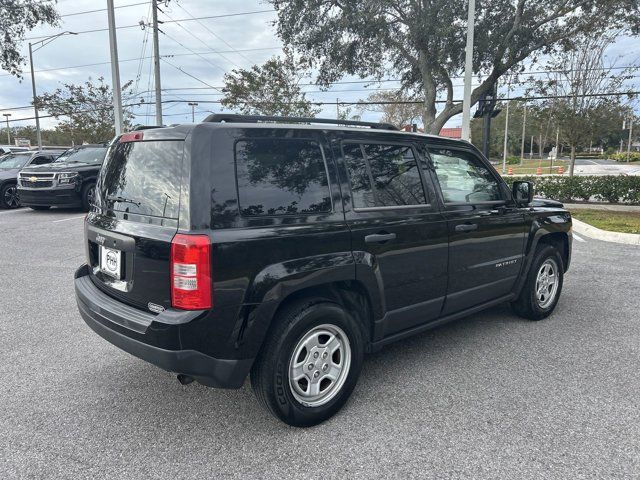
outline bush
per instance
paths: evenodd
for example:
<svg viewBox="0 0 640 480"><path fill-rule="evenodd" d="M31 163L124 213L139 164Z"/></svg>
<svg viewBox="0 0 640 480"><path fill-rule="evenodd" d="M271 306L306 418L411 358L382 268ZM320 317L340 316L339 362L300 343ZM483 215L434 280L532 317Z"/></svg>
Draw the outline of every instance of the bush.
<svg viewBox="0 0 640 480"><path fill-rule="evenodd" d="M616 203L623 202L627 203L640 204L640 176L613 176L545 176L509 177L504 179L510 184L515 180L521 180L532 181L535 185L535 195L564 202L597 200L603 202Z"/></svg>
<svg viewBox="0 0 640 480"><path fill-rule="evenodd" d="M514 156L508 156L506 160L506 163L509 165L519 165L521 160L520 157Z"/></svg>
<svg viewBox="0 0 640 480"><path fill-rule="evenodd" d="M627 160L627 154L628 153L625 152L621 153L616 153L610 156L610 158L619 162L626 162ZM631 162L640 161L640 152L633 151L629 153L629 159Z"/></svg>

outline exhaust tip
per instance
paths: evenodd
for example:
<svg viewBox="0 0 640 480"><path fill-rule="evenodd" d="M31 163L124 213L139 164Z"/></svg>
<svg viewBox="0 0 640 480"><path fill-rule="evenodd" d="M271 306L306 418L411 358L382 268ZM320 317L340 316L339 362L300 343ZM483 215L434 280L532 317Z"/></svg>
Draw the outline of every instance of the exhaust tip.
<svg viewBox="0 0 640 480"><path fill-rule="evenodd" d="M187 385L191 383L195 380L194 378L188 375L182 374L178 374L177 376L177 380L183 385Z"/></svg>

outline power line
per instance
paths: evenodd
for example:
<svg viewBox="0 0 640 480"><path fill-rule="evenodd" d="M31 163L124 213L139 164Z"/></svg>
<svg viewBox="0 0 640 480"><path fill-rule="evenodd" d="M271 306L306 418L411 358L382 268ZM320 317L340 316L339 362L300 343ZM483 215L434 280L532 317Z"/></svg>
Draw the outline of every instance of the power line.
<svg viewBox="0 0 640 480"><path fill-rule="evenodd" d="M424 102L417 100L408 100L406 101L360 101L316 102L312 101L311 104L319 106L335 106L336 104L341 106L364 105L381 105L404 104L420 104ZM503 101L527 101L549 99L574 98L570 95L550 95L546 96L537 96L527 97L523 96L502 98ZM611 92L580 95L586 97L625 96L635 96L640 95L640 91L631 91L627 92ZM181 100L163 100L162 103L181 103L196 102L206 104L221 104L221 100L197 100L183 99ZM73 115L73 114L93 112L97 109L85 109L71 112L59 115L57 117ZM11 119L8 122L17 122L35 119L35 117L23 117L25 118ZM124 105L122 107L133 107L143 105L149 102L137 102ZM258 106L264 104L270 104L273 102L244 102L248 105ZM170 64L184 73L199 81L206 83L189 74L172 64ZM47 118L56 117L56 115L41 115L40 118ZM99 108L100 111L107 111L111 109L110 105L109 107ZM446 103L446 100L436 100L436 103ZM296 102L282 102L285 104L292 104ZM453 102L460 103L461 99L457 99Z"/></svg>
<svg viewBox="0 0 640 480"><path fill-rule="evenodd" d="M238 50L213 50L201 52L194 51L194 53L178 53L161 55L161 57L166 57L168 58L197 55L204 55L226 53L234 53L238 51L243 51L248 52L270 50L277 50L282 47L263 47L261 48L254 48ZM107 65L111 62L98 62L88 64L74 65L59 67L55 67L46 69L34 70L34 73L57 71L66 70L74 68L82 68L96 66ZM139 61L139 58L132 58L128 59L119 60L119 63L135 61ZM0 74L0 77L12 76L13 75L8 73L6 74ZM30 74L30 71L24 71L25 74ZM145 60L153 57L144 57Z"/></svg>
<svg viewBox="0 0 640 480"><path fill-rule="evenodd" d="M70 13L68 14L60 15L61 18L81 15L100 12L106 11L108 10L104 8L102 9L97 9L78 12ZM124 5L116 6L115 5L114 9L118 9L131 7L135 6L144 5L149 3L149 1L144 1L146 2L142 2Z"/></svg>
<svg viewBox="0 0 640 480"><path fill-rule="evenodd" d="M258 10L254 11L226 14L214 15L201 17L170 20L165 21L164 23L168 23L187 22L199 20L225 18L257 14L266 13L274 13L274 10ZM74 32L77 34L83 34L99 32L108 31L108 28L101 28ZM120 29L139 28L139 24L119 26L115 29ZM30 41L48 38L51 34L36 37L26 38L24 40Z"/></svg>
<svg viewBox="0 0 640 480"><path fill-rule="evenodd" d="M181 9L191 18L196 20L198 24L199 24L213 36L222 42L236 53L237 53L243 58L249 62L253 61L237 50L216 33L210 29L201 21L196 19L196 17L186 10L186 8L179 3L176 5Z"/></svg>

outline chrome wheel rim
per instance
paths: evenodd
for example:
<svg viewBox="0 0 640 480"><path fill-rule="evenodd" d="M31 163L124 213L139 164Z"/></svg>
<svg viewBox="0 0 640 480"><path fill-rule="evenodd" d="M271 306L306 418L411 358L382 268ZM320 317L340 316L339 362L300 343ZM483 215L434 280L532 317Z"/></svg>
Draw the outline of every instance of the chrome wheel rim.
<svg viewBox="0 0 640 480"><path fill-rule="evenodd" d="M324 324L313 328L302 337L294 349L289 364L289 384L291 392L296 400L307 407L317 407L325 404L335 397L345 383L349 371L351 359L351 350L348 338L342 329L334 325Z"/></svg>
<svg viewBox="0 0 640 480"><path fill-rule="evenodd" d="M4 197L4 201L5 205L9 208L15 208L19 206L19 198L17 188L16 186L12 185L5 190Z"/></svg>
<svg viewBox="0 0 640 480"><path fill-rule="evenodd" d="M555 260L548 258L541 266L537 274L535 286L536 300L540 308L544 309L553 303L557 293L558 287L558 266Z"/></svg>

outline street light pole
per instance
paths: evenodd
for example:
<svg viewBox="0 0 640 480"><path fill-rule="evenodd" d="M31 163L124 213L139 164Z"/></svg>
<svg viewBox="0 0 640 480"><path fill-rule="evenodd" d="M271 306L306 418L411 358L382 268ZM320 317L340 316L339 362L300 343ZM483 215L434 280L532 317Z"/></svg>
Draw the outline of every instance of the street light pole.
<svg viewBox="0 0 640 480"><path fill-rule="evenodd" d="M113 100L115 124L115 133L117 137L123 132L123 117L121 95L121 91L118 56L116 31L115 22L114 4L113 0L107 0L109 39L111 66Z"/></svg>
<svg viewBox="0 0 640 480"><path fill-rule="evenodd" d="M463 109L462 132L461 136L463 140L470 141L470 120L471 96L472 68L474 37L475 7L475 0L469 0L468 13L468 20L467 35L465 53L464 95L463 96Z"/></svg>
<svg viewBox="0 0 640 480"><path fill-rule="evenodd" d="M3 113L3 117L4 115L6 119L7 129L7 144L10 145L11 143L10 139L10 135L9 118L12 115L9 113Z"/></svg>
<svg viewBox="0 0 640 480"><path fill-rule="evenodd" d="M36 96L37 98L36 90L34 69L33 60L32 44L33 43L29 42L29 54L30 66L32 85L32 90L34 110L35 121L36 125L36 132L38 148L40 151L42 148L42 142L37 101Z"/></svg>
<svg viewBox="0 0 640 480"><path fill-rule="evenodd" d="M33 43L29 42L29 57L31 74L32 88L33 101L35 117L38 148L42 150L42 140L39 119L39 114L37 105L36 94L35 76L33 60L33 53L53 41L59 37L67 34L72 35L77 35L77 33L69 31L65 31L58 34L50 36ZM33 44L37 44L42 44L35 49L31 48Z"/></svg>
<svg viewBox="0 0 640 480"><path fill-rule="evenodd" d="M161 94L160 64L158 30L157 5L157 0L152 0L153 36L154 68L155 92L156 126L163 126Z"/></svg>
<svg viewBox="0 0 640 480"><path fill-rule="evenodd" d="M195 123L195 106L198 106L198 103L196 102L188 102L188 105L191 106L192 110L192 123Z"/></svg>
<svg viewBox="0 0 640 480"><path fill-rule="evenodd" d="M522 128L521 149L521 162L520 162L522 165L524 158L525 143L526 133L526 123L527 107L525 102L523 109L523 123Z"/></svg>
<svg viewBox="0 0 640 480"><path fill-rule="evenodd" d="M633 124L633 116L631 116L629 122L629 132L627 150L627 164L630 160L630 152L632 140Z"/></svg>

